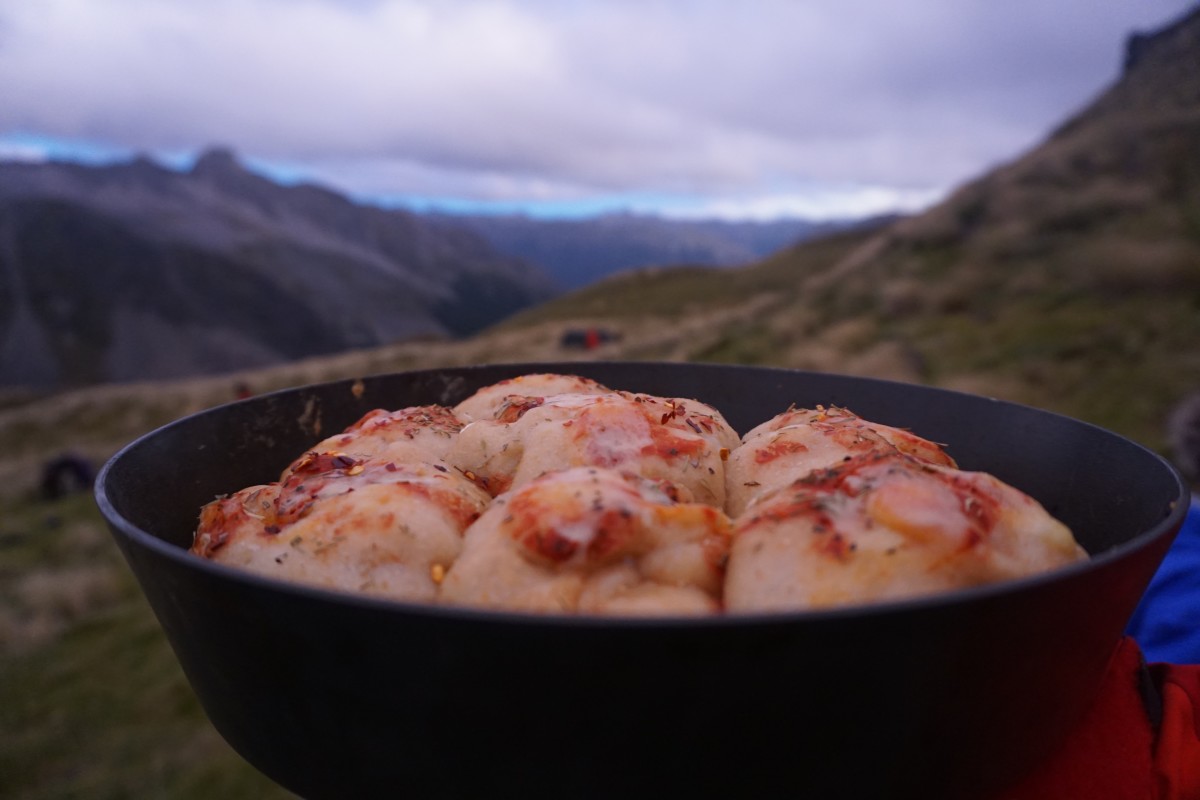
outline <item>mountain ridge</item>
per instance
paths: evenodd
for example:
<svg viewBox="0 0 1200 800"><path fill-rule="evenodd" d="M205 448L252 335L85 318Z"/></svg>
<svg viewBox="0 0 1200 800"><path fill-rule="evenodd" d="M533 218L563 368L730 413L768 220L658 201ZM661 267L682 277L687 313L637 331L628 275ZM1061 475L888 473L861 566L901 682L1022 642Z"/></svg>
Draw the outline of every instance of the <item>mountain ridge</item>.
<svg viewBox="0 0 1200 800"><path fill-rule="evenodd" d="M1041 144L969 182L928 211L874 228L839 232L800 243L749 266L726 269L679 267L632 270L526 309L468 338L401 342L214 377L98 386L46 396L0 393L0 485L12 492L30 486L39 464L62 449L75 448L98 460L146 430L230 399L235 379L254 392L389 372L499 362L542 362L599 359L733 362L858 375L932 385L1044 408L1106 428L1168 455L1165 430L1171 411L1200 390L1200 138L1192 94L1178 86L1177 71L1200 77L1194 49L1172 47L1167 36L1168 54L1147 52L1094 102L1069 115ZM593 349L565 348L565 331L595 326L618 334ZM1200 29L1200 13L1191 14L1176 33L1194 36Z"/></svg>
<svg viewBox="0 0 1200 800"><path fill-rule="evenodd" d="M284 186L243 166L231 149L219 146L203 151L188 170L169 169L144 155L102 166L55 161L38 164L0 161L0 386L51 389L99 382L178 377L248 368L417 337L467 335L552 296L628 269L673 263L725 266L745 263L796 241L863 222L786 220L769 223L679 220L627 214L603 215L585 220L541 220L420 213L355 202L335 191L309 182ZM131 303L89 276L94 270L113 273L113 284L157 286L158 303ZM207 286L184 274L189 269L209 277ZM111 310L108 315L82 312L82 308ZM277 313L280 305L291 306L291 316ZM48 270L56 279L49 283L38 275ZM214 310L201 314L194 300ZM254 294L273 301L253 304ZM138 278L126 274L139 264Z"/></svg>
<svg viewBox="0 0 1200 800"><path fill-rule="evenodd" d="M207 151L187 173L169 170L144 157L103 168L56 162L42 164L0 163L0 319L9 321L0 331L0 385L29 384L46 387L143 378L172 377L255 366L419 336L467 335L519 308L552 296L558 290L548 276L522 261L496 252L483 238L465 228L403 212L358 205L332 191L313 186L282 186L242 168L230 151ZM130 303L125 295L137 286L156 286L157 293ZM476 285L491 289L491 302L480 307Z"/></svg>
<svg viewBox="0 0 1200 800"><path fill-rule="evenodd" d="M500 251L529 262L547 271L567 290L577 289L625 270L679 264L722 267L745 266L800 241L862 225L878 225L889 217L846 218L819 222L802 218L785 218L768 221L738 221L718 219L677 219L647 214L616 212L576 219L542 219L521 215L440 215L474 229Z"/></svg>
<svg viewBox="0 0 1200 800"><path fill-rule="evenodd" d="M750 266L728 272L721 283L691 271L647 271L633 279L603 282L521 312L497 327L514 338L522 329L552 331L580 320L624 334L620 344L599 349L597 358L644 357L763 364L925 383L1022 402L1090 421L1158 447L1169 411L1190 393L1200 391L1200 7L1158 33L1142 35L1123 74L1086 106L1071 114L1038 145L963 184L936 206L877 228L802 243ZM626 309L651 317L656 303L659 329L667 329L688 315L714 314L708 326L681 326L676 338L636 339Z"/></svg>

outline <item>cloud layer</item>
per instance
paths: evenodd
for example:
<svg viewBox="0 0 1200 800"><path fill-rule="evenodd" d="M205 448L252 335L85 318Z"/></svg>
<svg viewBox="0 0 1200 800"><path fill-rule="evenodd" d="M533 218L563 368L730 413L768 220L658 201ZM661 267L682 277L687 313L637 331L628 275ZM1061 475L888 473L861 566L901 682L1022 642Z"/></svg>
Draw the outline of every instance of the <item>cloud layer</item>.
<svg viewBox="0 0 1200 800"><path fill-rule="evenodd" d="M256 0L167 1L147 0L41 0L7 4L0 14L0 131L73 139L153 152L191 152L213 143L227 144L258 161L365 195L541 202L637 193L697 199L697 204L726 208L859 191L926 198L1029 146L1116 76L1125 34L1164 23L1188 8L1184 0L1011 0L1004 4L929 0L845 0L835 3L626 0L561 2Z"/></svg>

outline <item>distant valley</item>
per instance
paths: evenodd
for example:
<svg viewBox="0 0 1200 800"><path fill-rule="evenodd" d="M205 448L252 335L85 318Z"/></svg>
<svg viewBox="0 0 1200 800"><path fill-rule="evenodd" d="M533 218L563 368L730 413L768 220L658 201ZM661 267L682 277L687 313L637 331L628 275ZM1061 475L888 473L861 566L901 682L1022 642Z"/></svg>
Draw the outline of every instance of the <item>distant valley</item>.
<svg viewBox="0 0 1200 800"><path fill-rule="evenodd" d="M462 224L480 234L500 252L520 258L548 272L564 288L577 289L628 269L677 265L730 267L747 265L801 241L848 228L883 224L887 218L853 219L817 222L803 219L784 219L768 221L744 221L673 219L633 213L614 213L579 219L543 219L517 215L443 217L446 221Z"/></svg>

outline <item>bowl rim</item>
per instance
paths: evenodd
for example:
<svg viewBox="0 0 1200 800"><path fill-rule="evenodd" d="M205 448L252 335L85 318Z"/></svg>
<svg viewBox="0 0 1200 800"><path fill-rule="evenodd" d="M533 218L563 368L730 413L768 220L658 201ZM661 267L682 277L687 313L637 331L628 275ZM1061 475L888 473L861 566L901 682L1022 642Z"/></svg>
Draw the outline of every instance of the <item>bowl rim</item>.
<svg viewBox="0 0 1200 800"><path fill-rule="evenodd" d="M579 362L516 362L440 367L380 373L288 387L195 411L140 435L113 454L98 471L92 495L114 535L188 570L196 570L218 580L305 600L379 612L451 622L534 626L554 629L639 630L693 629L830 623L867 615L873 618L905 614L974 603L1035 590L1072 579L1123 559L1178 531L1189 509L1191 490L1177 468L1163 456L1122 435L1083 420L1017 402L945 388L863 376L766 366L687 362L623 361L587 361ZM895 386L1010 406L1043 415L1114 438L1157 460L1174 480L1176 494L1165 517L1127 541L1082 560L1044 572L988 584L906 598L815 609L687 615L623 616L530 612L408 601L290 582L204 559L133 524L117 510L107 493L108 478L123 458L171 429L193 423L199 417L226 412L232 406L259 402L269 398L396 377L491 370L508 371L516 370L554 372L573 365L610 367L671 365L678 368L736 367L793 376L802 375L838 378L882 387Z"/></svg>

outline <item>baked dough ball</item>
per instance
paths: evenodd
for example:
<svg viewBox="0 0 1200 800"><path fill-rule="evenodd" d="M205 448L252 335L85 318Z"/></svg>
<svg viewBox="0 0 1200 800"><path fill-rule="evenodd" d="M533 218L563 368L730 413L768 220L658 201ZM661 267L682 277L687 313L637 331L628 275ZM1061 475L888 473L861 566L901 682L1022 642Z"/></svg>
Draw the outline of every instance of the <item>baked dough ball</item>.
<svg viewBox="0 0 1200 800"><path fill-rule="evenodd" d="M355 458L344 454L312 453L298 460L283 483L251 487L204 506L191 551L214 561L240 567L270 577L321 587L413 601L434 601L440 573L460 554L463 530L483 512L491 498L465 477L444 465Z"/></svg>
<svg viewBox="0 0 1200 800"><path fill-rule="evenodd" d="M941 447L908 431L861 419L845 408L790 409L739 437L717 410L696 400L615 391L583 377L540 372L486 386L453 408L435 405L372 411L342 432L319 442L289 465L278 480L218 498L202 509L191 551L201 557L287 581L402 600L521 611L627 615L681 615L802 610L910 597L1030 575L1087 557L1069 531L1029 497L987 474L960 471Z"/></svg>
<svg viewBox="0 0 1200 800"><path fill-rule="evenodd" d="M480 389L470 397L455 406L453 410L465 423L482 419L494 419L507 403L509 397L528 398L543 398L548 396L566 394L603 394L612 391L596 381L578 376L552 373L535 373L504 380Z"/></svg>
<svg viewBox="0 0 1200 800"><path fill-rule="evenodd" d="M803 477L813 470L830 467L845 459L872 452L891 452L898 450L928 462L953 467L955 462L939 446L908 431L864 420L846 409L818 407L814 409L790 409L746 433L740 446L733 450L726 466L727 512L734 517L740 516L755 499Z"/></svg>
<svg viewBox="0 0 1200 800"><path fill-rule="evenodd" d="M239 565L251 560L256 549L271 542L264 536L276 534L280 528L276 520L276 505L280 489L278 482L246 487L232 494L220 496L201 508L199 521L190 552L215 561ZM218 555L219 551L228 547L229 552Z"/></svg>
<svg viewBox="0 0 1200 800"><path fill-rule="evenodd" d="M611 468L677 484L683 499L723 506L725 497L724 458L736 435L716 410L699 402L619 392L600 394L563 394L544 397L509 395L493 419L479 419L464 426L447 455L447 461L481 482L493 495L524 486L544 473L581 466Z"/></svg>
<svg viewBox="0 0 1200 800"><path fill-rule="evenodd" d="M449 408L435 405L403 408L393 411L378 409L372 410L341 432L318 443L286 469L282 475L285 480L297 463L309 457L311 453L343 453L357 458L376 457L398 463L413 462L436 463L442 461L462 426L462 422Z"/></svg>
<svg viewBox="0 0 1200 800"><path fill-rule="evenodd" d="M548 474L502 496L467 530L463 552L447 574L441 588L441 600L447 603L530 612L575 612L587 614L666 615L710 614L719 610L730 523L721 511L709 505L676 503L655 484L613 470L578 468Z"/></svg>
<svg viewBox="0 0 1200 800"><path fill-rule="evenodd" d="M1056 568L1087 557L1066 527L1053 518L1031 497L987 474L938 466L896 451L860 454L830 469L820 470L760 498L735 524L725 588L726 609L731 612L802 610L909 597L1016 578Z"/></svg>

